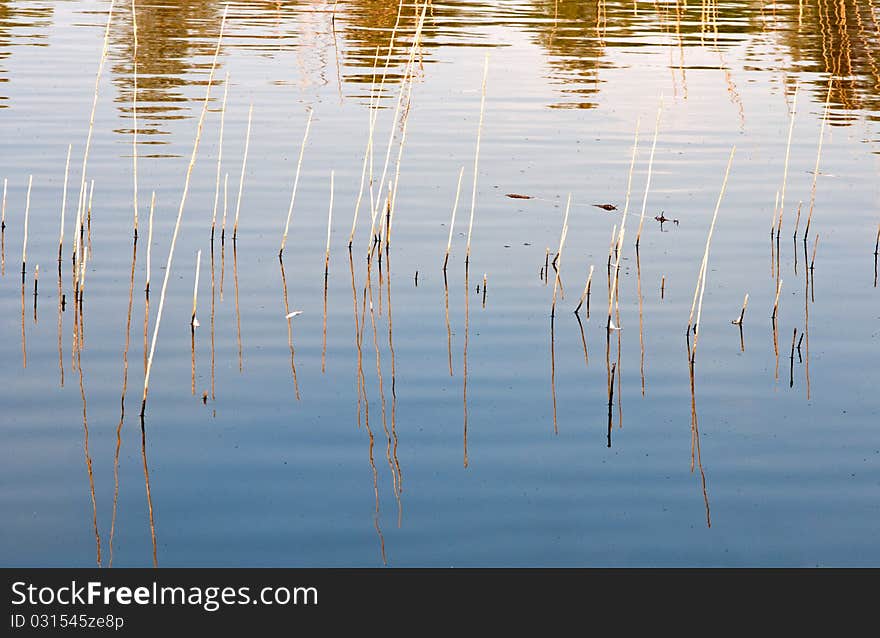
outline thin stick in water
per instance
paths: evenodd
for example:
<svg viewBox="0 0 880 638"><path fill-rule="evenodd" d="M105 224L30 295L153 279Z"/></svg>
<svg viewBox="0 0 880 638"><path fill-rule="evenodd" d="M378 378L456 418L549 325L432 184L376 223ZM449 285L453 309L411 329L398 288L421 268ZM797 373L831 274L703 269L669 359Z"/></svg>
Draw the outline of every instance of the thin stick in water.
<svg viewBox="0 0 880 638"><path fill-rule="evenodd" d="M149 381L157 340L168 282L170 277L174 251L184 211L190 183L191 174L194 167L204 122L210 98L210 94L226 21L228 5L226 5L220 27L218 38L206 91L206 95L197 128L193 149L186 173L183 190L168 255L159 304L148 360L147 370L145 374L141 416L144 415L149 387Z"/></svg>
<svg viewBox="0 0 880 638"><path fill-rule="evenodd" d="M26 203L24 219L24 230L22 250L22 281L24 284L27 258L28 226L30 202L33 176L31 174L29 177L26 199Z"/></svg>
<svg viewBox="0 0 880 638"><path fill-rule="evenodd" d="M211 226L211 239L214 239L220 191L224 133L225 129L225 118L230 76L228 71L224 84L224 95L221 110L221 116L219 136L217 165L216 172L215 194Z"/></svg>
<svg viewBox="0 0 880 638"><path fill-rule="evenodd" d="M310 108L298 161L296 173L287 218L279 252L279 256L283 253L288 235L290 223L294 206L297 190L301 172L301 167L305 149L308 138L312 120L313 113Z"/></svg>
<svg viewBox="0 0 880 638"><path fill-rule="evenodd" d="M637 248L640 244L640 239L646 212L646 208L653 170L653 164L663 104L663 100L661 95L657 115L654 134L650 156L647 176L639 225L637 233L636 244Z"/></svg>
<svg viewBox="0 0 880 638"><path fill-rule="evenodd" d="M443 267L444 273L446 270L450 253L453 235L456 214L459 203L462 180L464 171L463 165L460 170L456 194L450 224L447 244Z"/></svg>
<svg viewBox="0 0 880 638"><path fill-rule="evenodd" d="M580 298L577 306L573 312L577 315L584 302L590 294L591 285L594 269L594 265L591 265L587 280L582 294Z"/></svg>
<svg viewBox="0 0 880 638"><path fill-rule="evenodd" d="M253 104L249 107L248 121L246 135L246 139L241 172L239 189L237 201L235 218L233 228L233 241L237 240L237 233L242 196L247 164L250 140L253 109Z"/></svg>
<svg viewBox="0 0 880 638"><path fill-rule="evenodd" d="M484 69L481 94L481 105L474 164L474 170L472 196L471 210L468 230L466 250L466 264L469 264L471 245L471 239L476 202L477 182L479 162L480 145L484 118L486 91L489 63L489 57L487 53L484 62Z"/></svg>
<svg viewBox="0 0 880 638"><path fill-rule="evenodd" d="M748 305L749 297L748 293L746 293L744 299L741 311L739 317L731 321L732 324L737 325L742 325L744 320L744 316Z"/></svg>
<svg viewBox="0 0 880 638"><path fill-rule="evenodd" d="M62 196L62 200L60 224L59 246L58 253L58 261L61 262L62 258L62 247L64 236L64 231L65 215L67 196L70 160L72 149L72 144L69 144L66 163Z"/></svg>
<svg viewBox="0 0 880 638"><path fill-rule="evenodd" d="M777 284L775 299L773 308L773 312L771 318L775 321L777 316L778 310L778 305L783 281L784 280L780 279Z"/></svg>

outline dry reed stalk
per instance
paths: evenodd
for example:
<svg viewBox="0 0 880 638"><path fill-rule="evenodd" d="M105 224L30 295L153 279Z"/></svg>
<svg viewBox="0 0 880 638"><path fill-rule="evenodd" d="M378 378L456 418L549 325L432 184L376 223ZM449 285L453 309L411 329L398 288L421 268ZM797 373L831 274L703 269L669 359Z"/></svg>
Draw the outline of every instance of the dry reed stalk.
<svg viewBox="0 0 880 638"><path fill-rule="evenodd" d="M809 234L813 212L814 212L815 198L819 168L825 128L830 107L830 101L832 86L832 78L829 82L820 130L815 167L814 167L810 198L810 205L804 233L804 239L805 243Z"/></svg>
<svg viewBox="0 0 880 638"><path fill-rule="evenodd" d="M819 236L820 235L816 234L816 238L814 244L811 258L810 267L810 272L812 273L814 269L814 264L817 250L819 243Z"/></svg>
<svg viewBox="0 0 880 638"><path fill-rule="evenodd" d="M200 273L201 250L197 250L197 256L195 274L195 280L193 294L193 299L191 319L191 326L194 328L199 326L199 323L196 317L197 309L198 292Z"/></svg>
<svg viewBox="0 0 880 638"><path fill-rule="evenodd" d="M657 114L653 139L650 156L647 176L638 231L637 230L636 247L638 248L640 244L640 238L645 217L647 201L653 172L653 165L663 103L663 98L661 96Z"/></svg>
<svg viewBox="0 0 880 638"><path fill-rule="evenodd" d="M329 272L330 249L333 205L334 201L334 185L335 171L331 169L330 180L330 197L328 213L328 218L327 237L325 253L325 280Z"/></svg>
<svg viewBox="0 0 880 638"><path fill-rule="evenodd" d="M137 58L138 52L138 34L136 14L135 0L131 0L133 39L133 69L132 78L133 82L132 111L133 130L132 139L133 175L133 197L134 219L134 236L137 237L138 231L138 158L137 148L138 122L137 116L138 68Z"/></svg>
<svg viewBox="0 0 880 638"><path fill-rule="evenodd" d="M85 220L82 220L83 224L80 228L80 239L81 251L83 244L83 235L85 231L85 228L88 228L88 252L90 260L93 253L91 247L91 235L90 231L91 227L91 217L94 189L95 183L93 178L90 183L88 203Z"/></svg>
<svg viewBox="0 0 880 638"><path fill-rule="evenodd" d="M223 213L221 225L221 242L225 242L225 233L226 221L228 209L228 182L229 174L230 173L226 172L224 177L223 198Z"/></svg>
<svg viewBox="0 0 880 638"><path fill-rule="evenodd" d="M390 201L390 206L387 213L385 239L385 247L387 252L390 242L390 237L394 214L396 210L396 202L400 177L403 152L405 145L407 135L408 121L408 117L404 117L400 143L398 147L398 154L396 162L394 184ZM411 80L407 102L406 113L409 113L411 107L412 91L412 82Z"/></svg>
<svg viewBox="0 0 880 638"><path fill-rule="evenodd" d="M186 173L180 204L169 250L160 298L155 327L153 333L145 378L141 412L142 418L145 412L150 376L162 315L167 287L171 271L174 250L184 211L190 183L191 174L195 163L204 122L210 98L210 91L213 81L229 5L225 5L224 11L207 86L205 99L198 123L193 149Z"/></svg>
<svg viewBox="0 0 880 638"><path fill-rule="evenodd" d="M771 319L775 322L777 316L778 310L778 305L783 281L784 280L780 279L777 285L775 299Z"/></svg>
<svg viewBox="0 0 880 638"><path fill-rule="evenodd" d="M797 232L799 227L799 222L801 214L803 201L799 201L798 205L795 224L794 230L793 237L796 241L797 236Z"/></svg>
<svg viewBox="0 0 880 638"><path fill-rule="evenodd" d="M792 138L793 136L793 130L796 117L797 105L797 100L799 89L799 82L795 88L792 106L785 159L784 171L779 202L779 215L778 228L781 228L781 222L784 211L786 190Z"/></svg>
<svg viewBox="0 0 880 638"><path fill-rule="evenodd" d="M694 360L697 345L703 297L705 289L706 274L710 247L715 225L723 196L725 192L730 170L736 149L735 145L731 151L725 173L709 232L697 286L697 290L695 290L694 302L696 303L697 299L697 291L699 291L699 301L697 308L696 324L693 324L693 312L694 306L692 305L691 317L688 326L688 333L689 335L692 324L694 329L694 341L691 352L691 361Z"/></svg>
<svg viewBox="0 0 880 638"><path fill-rule="evenodd" d="M224 95L221 110L221 116L218 147L218 153L216 173L215 194L211 226L211 240L213 241L215 233L217 213L218 209L220 190L224 135L225 127L225 118L229 84L229 72L227 72L224 84Z"/></svg>
<svg viewBox="0 0 880 638"><path fill-rule="evenodd" d="M620 265L621 253L621 249L625 234L625 228L621 226L616 247L616 257L615 261L614 274L609 287L609 298L608 317L606 327L609 332L614 329L619 329L619 326L614 326L613 321L613 316L614 302L618 286Z"/></svg>
<svg viewBox="0 0 880 638"><path fill-rule="evenodd" d="M67 198L69 171L70 161L72 149L72 144L69 144L66 163L62 196L62 200L60 224L59 246L58 253L58 262L60 263L62 259L62 248L64 236L64 228L66 204Z"/></svg>
<svg viewBox="0 0 880 638"><path fill-rule="evenodd" d="M794 354L796 345L797 335L798 333L797 328L794 328L793 333L790 355L790 388L793 387L793 376Z"/></svg>
<svg viewBox="0 0 880 638"><path fill-rule="evenodd" d="M27 254L28 231L29 211L33 176L31 174L29 177L26 199L26 203L24 219L24 230L22 250L22 281L24 284L25 277Z"/></svg>
<svg viewBox="0 0 880 638"><path fill-rule="evenodd" d="M609 246L607 264L607 268L609 280L609 286L610 282L611 262L613 258L614 251L617 240L617 225L615 224L612 229L611 239Z"/></svg>
<svg viewBox="0 0 880 638"><path fill-rule="evenodd" d="M247 129L246 133L246 137L239 188L233 228L233 241L237 240L237 232L239 221L240 207L243 193L243 189L246 172L250 140L253 108L253 103L249 108Z"/></svg>
<svg viewBox="0 0 880 638"><path fill-rule="evenodd" d="M153 217L155 205L155 191L152 191L151 198L150 209L148 223L148 235L146 259L145 292L148 299L149 297L151 274L151 250L153 230Z"/></svg>
<svg viewBox="0 0 880 638"><path fill-rule="evenodd" d="M308 138L312 120L313 112L310 108L304 135L298 160L296 173L287 218L279 252L279 257L283 252L286 244L299 181L301 172L301 167L305 149Z"/></svg>
<svg viewBox="0 0 880 638"><path fill-rule="evenodd" d="M474 164L474 171L471 208L470 218L468 230L466 252L466 265L469 265L469 261L471 246L471 239L473 224L476 202L477 182L479 161L480 147L484 117L486 92L489 63L489 57L487 53L484 60L484 69L481 93L481 103ZM554 302L555 300L555 291L554 293Z"/></svg>
<svg viewBox="0 0 880 638"><path fill-rule="evenodd" d="M627 186L627 191L623 213L620 227L622 231L625 227L631 198L631 188L635 162L638 150L638 146L640 129L640 117L637 120L630 167L628 175ZM615 245L614 239L612 236L612 245ZM659 110L658 112L658 127L659 125Z"/></svg>
<svg viewBox="0 0 880 638"><path fill-rule="evenodd" d="M460 170L457 187L456 196L453 207L445 256L443 266L444 273L446 270L450 253L453 235L455 218L460 198L460 193L464 170L465 170L463 165Z"/></svg>
<svg viewBox="0 0 880 638"><path fill-rule="evenodd" d="M88 132L85 146L81 171L81 182L79 192L79 198L77 208L77 217L78 223L84 212L86 189L86 181L88 161L94 127L94 123L99 92L100 80L108 52L110 28L115 4L115 0L111 0L104 36L102 50L98 68L96 75L94 92ZM76 236L74 247L76 251Z"/></svg>
<svg viewBox="0 0 880 638"><path fill-rule="evenodd" d="M2 213L0 213L0 234L0 275L5 276L5 234L6 222L5 224L6 210L7 184L7 178L4 178L3 194L2 199Z"/></svg>
<svg viewBox="0 0 880 638"><path fill-rule="evenodd" d="M731 321L732 324L741 326L744 320L744 316L748 305L749 297L748 293L746 293L744 299L742 307L741 312L738 318Z"/></svg>
<svg viewBox="0 0 880 638"><path fill-rule="evenodd" d="M880 224L878 224L878 228L877 237L875 244L875 251L874 253L875 257L878 256L878 252L880 252Z"/></svg>
<svg viewBox="0 0 880 638"><path fill-rule="evenodd" d="M559 286L561 273L561 257L568 230L568 222L572 198L570 192L567 199L566 209L564 217L559 246L557 253L557 259L558 267L556 267L556 274L554 284L553 295L551 309L551 318L555 317L555 310L557 299L557 294Z"/></svg>
<svg viewBox="0 0 880 638"><path fill-rule="evenodd" d="M482 306L485 310L486 305L487 283L487 275L485 272L483 277L482 296Z"/></svg>
<svg viewBox="0 0 880 638"><path fill-rule="evenodd" d="M591 265L587 280L582 294L580 298L577 306L573 312L577 315L584 302L590 294L592 279L595 266Z"/></svg>
<svg viewBox="0 0 880 638"><path fill-rule="evenodd" d="M367 173L368 166L372 167L373 140L376 120L374 113L374 102L377 98L375 84L380 46L377 46L374 59L373 74L370 93L370 99L367 112L368 116L368 136L367 145L364 153L360 183L354 211L352 227L349 238L349 250L352 247L359 211L363 196ZM373 207L372 198L372 172L370 176L371 211ZM393 41L397 25L396 24L391 36ZM398 22L401 14L398 11Z"/></svg>
<svg viewBox="0 0 880 638"><path fill-rule="evenodd" d="M665 274L661 279L661 300L665 298Z"/></svg>
<svg viewBox="0 0 880 638"><path fill-rule="evenodd" d="M386 152L382 175L379 184L378 192L381 194L384 189L388 170L395 132L398 125L402 120L400 119L403 97L406 92L406 86L407 80L412 81L412 72L416 49L420 39L424 24L428 2L423 5L420 18L417 25L401 85L401 89L398 96L389 136L389 141ZM372 252L375 229L375 223L379 208L374 208L371 212L371 225L369 241L370 245L369 256Z"/></svg>

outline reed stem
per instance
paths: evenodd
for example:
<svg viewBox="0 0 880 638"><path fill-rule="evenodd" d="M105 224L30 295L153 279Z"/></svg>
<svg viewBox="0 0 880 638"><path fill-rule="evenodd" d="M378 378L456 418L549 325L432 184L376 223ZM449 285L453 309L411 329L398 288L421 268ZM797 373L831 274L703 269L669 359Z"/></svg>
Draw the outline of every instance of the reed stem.
<svg viewBox="0 0 880 638"><path fill-rule="evenodd" d="M184 186L175 225L169 250L157 314L156 322L153 333L145 378L141 412L141 416L145 414L146 403L149 387L149 382L162 315L167 287L171 272L174 251L184 211L189 188L192 171L194 167L203 127L210 99L210 94L220 50L229 5L225 5L224 11L207 86L205 99L199 119L192 153L185 176Z"/></svg>
<svg viewBox="0 0 880 638"><path fill-rule="evenodd" d="M216 173L215 194L211 226L211 239L213 240L215 231L220 191L222 162L226 107L228 95L229 82L230 74L227 72L224 84L224 95L221 110L221 116L218 149L218 153Z"/></svg>
<svg viewBox="0 0 880 638"><path fill-rule="evenodd" d="M298 161L297 166L293 189L284 231L279 252L279 257L283 252L286 244L299 181L301 172L301 167L305 149L308 138L312 120L313 112L310 108Z"/></svg>
<svg viewBox="0 0 880 638"><path fill-rule="evenodd" d="M330 180L330 197L328 213L328 218L327 237L325 253L325 279L329 271L330 249L332 222L332 217L335 186L334 188L335 171L331 169Z"/></svg>
<svg viewBox="0 0 880 638"><path fill-rule="evenodd" d="M137 148L138 136L137 102L138 84L137 85L138 73L138 63L137 59L138 51L138 33L135 0L131 0L133 38L133 68L132 79L133 83L132 106L132 119L133 123L132 144L133 170L133 197L134 219L134 236L136 237L138 233L138 156Z"/></svg>
<svg viewBox="0 0 880 638"><path fill-rule="evenodd" d="M592 279L595 266L591 265L587 280L582 294L580 298L577 306L573 312L577 315L584 302L590 293Z"/></svg>
<svg viewBox="0 0 880 638"><path fill-rule="evenodd" d="M780 279L777 284L775 299L774 303L773 312L771 318L775 321L777 317L778 311L778 305L781 291L782 287L783 281L784 280Z"/></svg>
<svg viewBox="0 0 880 638"><path fill-rule="evenodd" d="M824 134L826 124L830 107L830 102L833 78L829 78L829 82L820 130L815 167L814 167L810 198L810 203L804 235L805 242L809 234L814 208L818 174L819 174L820 159L823 144Z"/></svg>
<svg viewBox="0 0 880 638"><path fill-rule="evenodd" d="M237 232L239 220L240 208L242 197L247 164L250 140L253 108L253 104L251 104L249 109L246 135L246 139L243 159L237 203L233 229L233 241L237 240Z"/></svg>
<svg viewBox="0 0 880 638"><path fill-rule="evenodd" d="M568 222L572 198L570 192L567 201L563 224L557 256L557 267L555 268L556 274L554 285L551 312L551 318L555 318L555 310L557 299L557 294L560 282L561 270L561 261L562 253L568 230Z"/></svg>
<svg viewBox="0 0 880 638"><path fill-rule="evenodd" d="M62 249L64 234L65 215L69 176L69 170L72 148L72 144L69 144L66 163L62 196L62 200L60 224L59 246L58 255L58 261L61 262L62 258Z"/></svg>
<svg viewBox="0 0 880 638"><path fill-rule="evenodd" d="M740 314L738 318L731 322L735 325L742 325L744 320L744 316L749 302L749 296L746 292L744 299L743 305Z"/></svg>
<svg viewBox="0 0 880 638"><path fill-rule="evenodd" d="M197 250L197 256L195 274L195 280L193 294L193 300L191 320L191 325L193 328L198 327L198 322L196 318L197 309L198 291L200 272L201 250Z"/></svg>
<svg viewBox="0 0 880 638"><path fill-rule="evenodd" d="M637 249L640 245L640 239L646 212L646 208L653 170L653 165L663 103L662 95L661 97L656 119L655 128L649 162L648 171L645 188L639 225L637 233L636 244Z"/></svg>
<svg viewBox="0 0 880 638"><path fill-rule="evenodd" d="M474 171L471 208L470 218L468 230L466 250L466 264L469 264L471 245L471 240L474 216L476 204L477 182L479 162L480 147L484 117L487 81L488 77L489 57L487 53L484 60L484 67L481 94L481 100L479 124L478 126L476 147L474 163Z"/></svg>
<svg viewBox="0 0 880 638"><path fill-rule="evenodd" d="M695 293L694 299L695 303L697 299L697 290L699 290L699 301L697 308L696 324L692 324L693 318L693 305L691 317L688 326L688 334L692 325L694 328L694 341L691 352L691 361L693 362L695 356L698 338L703 298L705 287L706 276L709 253L711 242L721 202L726 189L728 179L730 170L735 153L736 145L731 150L722 185L716 205L708 236L702 264Z"/></svg>
<svg viewBox="0 0 880 638"><path fill-rule="evenodd" d="M28 227L30 202L33 176L31 174L29 177L26 199L26 203L24 219L24 230L22 250L22 280L24 283L25 276L27 257Z"/></svg>
<svg viewBox="0 0 880 638"><path fill-rule="evenodd" d="M459 204L461 187L464 170L465 170L463 165L460 170L457 187L456 195L453 207L446 250L443 267L444 273L446 270L450 253L453 235L455 219L457 210Z"/></svg>

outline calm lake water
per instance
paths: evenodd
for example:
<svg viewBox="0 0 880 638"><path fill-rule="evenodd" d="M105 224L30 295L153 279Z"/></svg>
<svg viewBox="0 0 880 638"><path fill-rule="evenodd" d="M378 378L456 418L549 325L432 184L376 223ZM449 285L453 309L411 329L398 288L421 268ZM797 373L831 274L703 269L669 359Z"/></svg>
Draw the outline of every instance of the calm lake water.
<svg viewBox="0 0 880 638"><path fill-rule="evenodd" d="M114 2L84 182L95 187L83 242L88 248L81 312L74 302L72 261L84 153L110 1L0 1L0 179L8 179L0 288L0 564L136 566L721 566L880 565L880 403L877 398L880 306L875 250L880 214L880 6L867 0L696 2L455 1L428 3L410 82L406 72L422 5L395 1L231 2L168 283L144 420L139 419L145 367L145 287L150 197L155 192L148 339L152 339L168 254L225 7L225 2L137 2L137 55L130 2ZM378 105L372 159L374 192L385 173L397 182L390 248L368 262L371 197L367 179L351 254L347 248L361 180L374 94ZM621 225L637 121L640 131L620 267L618 331L606 331L612 230ZM711 242L693 379L685 335L713 213L733 146L735 154ZM226 237L211 236L224 89L227 93L221 173L228 176ZM283 263L277 258L309 112L313 115ZM554 321L551 312L556 270L543 267L557 253L568 194L572 199ZM72 144L60 281L57 258L67 147ZM133 258L133 134L136 130L139 236ZM442 268L460 168L463 176L446 278ZM486 55L488 71L476 187L474 165ZM29 209L25 284L20 273L29 175L33 178ZM197 252L201 251L196 328L189 328ZM324 277L331 170L334 184L328 277ZM780 242L769 239L778 195L783 200ZM589 310L573 314L593 265ZM639 252L633 246L650 174ZM394 115L412 88L404 128ZM243 161L250 106L254 111L243 182ZM730 324L750 295L742 329ZM464 258L474 196L469 268ZM809 238L802 242L815 182Z"/></svg>

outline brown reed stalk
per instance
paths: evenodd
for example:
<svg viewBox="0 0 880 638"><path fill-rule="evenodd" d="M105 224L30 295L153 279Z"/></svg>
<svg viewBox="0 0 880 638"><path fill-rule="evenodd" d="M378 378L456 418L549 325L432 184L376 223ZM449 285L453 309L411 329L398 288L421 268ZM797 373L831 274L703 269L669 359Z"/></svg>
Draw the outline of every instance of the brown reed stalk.
<svg viewBox="0 0 880 638"><path fill-rule="evenodd" d="M814 268L814 264L817 250L819 243L819 236L817 232L813 248L810 265L810 271L812 275Z"/></svg>
<svg viewBox="0 0 880 638"><path fill-rule="evenodd" d="M225 231L228 208L228 182L229 174L227 171L224 176L223 199L223 213L221 225L221 243L225 243Z"/></svg>
<svg viewBox="0 0 880 638"><path fill-rule="evenodd" d="M251 104L249 110L246 137L239 188L233 230L233 241L237 240L237 232L239 221L240 208L242 197L247 164L250 140L253 109L253 104Z"/></svg>
<svg viewBox="0 0 880 638"><path fill-rule="evenodd" d="M775 299L773 308L773 312L770 319L776 320L778 311L778 305L781 291L782 287L783 281L784 280L780 279L777 284Z"/></svg>
<svg viewBox="0 0 880 638"><path fill-rule="evenodd" d="M718 213L723 196L725 192L730 170L735 153L736 147L735 145L731 151L715 210L707 239L703 262L698 280L699 298L699 303L697 307L697 311L696 324L693 324L694 330L694 341L691 352L691 361L694 360L697 346L702 304L704 294L709 253L711 242ZM688 326L688 332L690 332L693 318L693 305L692 308L692 313ZM695 302L697 298L697 292L695 289Z"/></svg>
<svg viewBox="0 0 880 638"><path fill-rule="evenodd" d="M84 224L80 229L81 238L80 239L81 248L83 245L83 234L86 228L88 229L87 235L87 239L89 259L91 259L93 255L91 240L91 219L94 190L95 183L93 178L90 183L88 203Z"/></svg>
<svg viewBox="0 0 880 638"><path fill-rule="evenodd" d="M781 228L781 221L785 206L785 199L790 157L792 137L793 137L793 130L796 117L797 105L797 101L799 90L799 81L795 87L793 98L792 110L790 116L790 122L785 159L784 170L779 202L779 217L778 228ZM778 237L778 229L777 231L777 239Z"/></svg>
<svg viewBox="0 0 880 638"><path fill-rule="evenodd" d="M820 130L816 160L813 175L810 198L810 204L804 234L804 239L805 243L809 234L815 203L815 199L818 175L825 128L830 107L830 102L833 78L829 78L829 82Z"/></svg>
<svg viewBox="0 0 880 638"><path fill-rule="evenodd" d="M58 253L58 262L60 263L62 259L62 248L64 236L64 225L68 186L69 170L72 148L72 144L69 143L66 163L62 196L62 200L60 224L59 246Z"/></svg>
<svg viewBox="0 0 880 638"><path fill-rule="evenodd" d="M793 387L793 375L794 355L796 344L797 335L798 333L797 328L794 328L791 347L790 360L790 388Z"/></svg>
<svg viewBox="0 0 880 638"><path fill-rule="evenodd" d="M227 70L226 78L224 84L224 95L221 110L221 116L219 135L215 190L215 194L211 225L211 241L214 239L219 199L221 179L221 172L223 152L223 146L225 126L226 105L228 96L229 82L230 75Z"/></svg>
<svg viewBox="0 0 880 638"><path fill-rule="evenodd" d="M487 275L485 272L483 277L482 296L482 307L484 310L486 306L487 284Z"/></svg>
<svg viewBox="0 0 880 638"><path fill-rule="evenodd" d="M554 284L553 295L551 309L551 318L555 316L555 310L557 299L557 294L560 282L561 270L561 258L568 230L568 222L572 198L569 192L566 206L559 246L557 253L557 262L558 266L555 268L556 274Z"/></svg>
<svg viewBox="0 0 880 638"><path fill-rule="evenodd" d="M153 218L156 196L154 190L151 195L151 199L148 223L148 237L146 257L145 291L148 300L149 297L151 274L151 252L153 229Z"/></svg>
<svg viewBox="0 0 880 638"><path fill-rule="evenodd" d="M661 95L659 104L650 156L642 207L639 225L637 230L636 247L640 247L640 239L645 217L648 196L653 172L653 164L663 104L663 99Z"/></svg>
<svg viewBox="0 0 880 638"><path fill-rule="evenodd" d="M794 230L793 237L796 241L797 236L797 232L799 227L799 222L801 215L803 201L799 201L798 205Z"/></svg>
<svg viewBox="0 0 880 638"><path fill-rule="evenodd" d="M472 231L476 204L477 181L478 173L480 146L484 117L487 81L488 77L489 57L487 53L484 60L484 68L481 95L481 103L474 164L474 172L470 218L468 230L466 250L466 265L468 265L470 256Z"/></svg>
<svg viewBox="0 0 880 638"><path fill-rule="evenodd" d="M460 170L457 186L456 195L452 211L452 215L450 223L448 238L443 266L443 270L445 273L447 266L451 248L456 214L459 203L462 182L464 170L465 170L463 165Z"/></svg>
<svg viewBox="0 0 880 638"><path fill-rule="evenodd" d="M206 95L198 123L193 149L186 173L180 204L169 250L160 298L155 327L153 333L145 378L141 412L142 418L145 412L150 376L161 320L167 286L171 272L174 251L184 211L189 188L191 175L196 160L198 148L210 98L210 93L220 49L228 11L228 5L226 5L221 22L220 30L207 85Z"/></svg>
<svg viewBox="0 0 880 638"><path fill-rule="evenodd" d="M286 244L297 191L299 181L301 172L301 167L305 149L309 134L313 115L313 111L309 108L309 112L304 135L299 156L292 194L284 231L279 252L279 257L283 252Z"/></svg>
<svg viewBox="0 0 880 638"><path fill-rule="evenodd" d="M665 275L663 275L661 279L661 300L665 299Z"/></svg>
<svg viewBox="0 0 880 638"><path fill-rule="evenodd" d="M586 281L584 289L577 306L573 312L577 315L585 300L589 297L594 269L594 265L591 265L587 280Z"/></svg>

